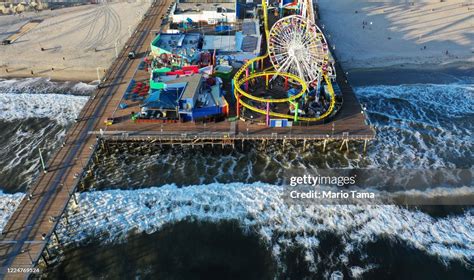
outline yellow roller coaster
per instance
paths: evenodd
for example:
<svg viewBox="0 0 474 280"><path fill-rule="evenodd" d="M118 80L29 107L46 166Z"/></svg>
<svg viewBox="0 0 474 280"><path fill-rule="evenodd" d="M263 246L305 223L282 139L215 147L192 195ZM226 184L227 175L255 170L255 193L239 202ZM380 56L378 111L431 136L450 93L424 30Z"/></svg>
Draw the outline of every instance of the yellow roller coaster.
<svg viewBox="0 0 474 280"><path fill-rule="evenodd" d="M330 104L326 111L322 114L316 117L307 117L299 116L298 107L298 99L303 96L308 89L307 81L303 77L287 72L270 68L264 69L264 62L270 55L268 50L264 55L256 57L246 62L236 73L232 81L234 95L237 101L237 114L240 115L240 106L244 107L250 110L266 116L268 123L269 116L287 119L293 119L296 121L302 121L315 122L323 120L332 114L335 108L336 99L334 91L328 74L324 68L325 66L321 65L319 70L323 78L326 83L330 99ZM267 88L270 77L282 77L286 80L291 80L293 84L301 86L301 90L296 94L287 98L274 99L257 97L247 92L248 88L248 82L265 76ZM295 116L282 113L274 112L270 110L270 103L283 103L287 102L296 107ZM264 21L264 28L267 46L270 46L270 32L268 24L267 5L266 0L262 0L262 6ZM245 102L242 97L258 102L266 104L267 110L260 109ZM247 84L246 91L241 87ZM256 69L260 67L260 72Z"/></svg>

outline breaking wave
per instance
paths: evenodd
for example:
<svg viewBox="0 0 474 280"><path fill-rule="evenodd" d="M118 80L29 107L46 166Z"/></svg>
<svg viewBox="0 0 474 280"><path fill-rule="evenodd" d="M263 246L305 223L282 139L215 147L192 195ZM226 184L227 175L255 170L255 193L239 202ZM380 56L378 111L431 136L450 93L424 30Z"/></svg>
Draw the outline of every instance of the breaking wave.
<svg viewBox="0 0 474 280"><path fill-rule="evenodd" d="M434 218L424 213L387 205L341 205L325 206L315 204L308 206L286 204L281 197L283 187L259 183L249 184L234 183L228 184L217 184L199 185L180 188L174 185L135 190L112 190L80 193L79 205L71 206L68 211L69 225L63 220L59 230L61 239L70 243L79 244L98 239L104 242L124 242L130 233L145 232L149 234L159 230L166 224L187 220L195 220L215 222L226 220L238 220L244 230L254 230L270 248L276 260L281 262L281 253L288 248L296 246L305 249L305 258L311 270L316 270L316 264L321 260L317 253L320 245L319 235L326 232L337 234L343 240L344 248L337 259L344 265L352 266L347 255L361 249L363 245L383 237L404 242L410 246L440 258L444 262L458 260L467 263L472 262L474 257L474 218L469 211L460 216L441 218ZM354 266L354 273L361 272ZM470 188L472 194L474 189Z"/></svg>
<svg viewBox="0 0 474 280"><path fill-rule="evenodd" d="M88 97L95 87L84 83L61 82L55 82L42 78L30 78L32 79L8 80L0 80L0 140L2 144L0 148L0 186L4 187L9 191L17 191L24 190L32 181L39 169L39 162L38 147L43 150L46 161L65 135L67 129L87 101Z"/></svg>
<svg viewBox="0 0 474 280"><path fill-rule="evenodd" d="M78 83L62 82L64 83L53 82L43 78L30 78L32 79L12 80L0 80L0 120L9 121L14 121L23 120L31 118L47 118L55 121L61 124L65 124L72 121L78 114L88 99L87 96L96 87L82 83Z"/></svg>
<svg viewBox="0 0 474 280"><path fill-rule="evenodd" d="M366 105L370 122L376 128L377 136L369 152L369 167L399 168L470 168L474 165L472 133L474 129L474 84L461 84L437 85L431 84L388 86L379 86L361 87L356 89L357 95L361 103Z"/></svg>
<svg viewBox="0 0 474 280"><path fill-rule="evenodd" d="M24 194L22 193L10 194L4 194L0 189L0 231L1 233L3 229L7 223L9 219L20 203L24 196Z"/></svg>
<svg viewBox="0 0 474 280"><path fill-rule="evenodd" d="M88 95L97 87L94 85L88 84L81 82L55 82L45 78L28 78L24 79L0 79L0 93L25 93L48 94L57 94L80 95Z"/></svg>

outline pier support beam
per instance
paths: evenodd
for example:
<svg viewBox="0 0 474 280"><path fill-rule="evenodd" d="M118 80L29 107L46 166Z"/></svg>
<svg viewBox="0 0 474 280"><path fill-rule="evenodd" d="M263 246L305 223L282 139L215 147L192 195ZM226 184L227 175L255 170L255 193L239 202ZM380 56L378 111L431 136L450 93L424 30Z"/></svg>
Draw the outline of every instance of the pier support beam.
<svg viewBox="0 0 474 280"><path fill-rule="evenodd" d="M41 256L47 267L49 267L49 264L46 257L45 258L44 254L41 254Z"/></svg>
<svg viewBox="0 0 474 280"><path fill-rule="evenodd" d="M64 215L66 223L67 224L69 225L69 221L67 211L67 209L64 213Z"/></svg>
<svg viewBox="0 0 474 280"><path fill-rule="evenodd" d="M367 148L367 144L368 140L366 139L364 141L364 145L363 152L365 155Z"/></svg>
<svg viewBox="0 0 474 280"><path fill-rule="evenodd" d="M326 138L323 142L323 152L325 152L327 143L327 139Z"/></svg>
<svg viewBox="0 0 474 280"><path fill-rule="evenodd" d="M53 235L54 235L58 244L61 244L60 240L56 232L57 231L53 231Z"/></svg>
<svg viewBox="0 0 474 280"><path fill-rule="evenodd" d="M47 244L45 247L45 250L47 254L48 258L50 258L52 256L49 250Z"/></svg>
<svg viewBox="0 0 474 280"><path fill-rule="evenodd" d="M100 140L100 143L102 150L106 151L105 150L104 140Z"/></svg>
<svg viewBox="0 0 474 280"><path fill-rule="evenodd" d="M348 139L344 139L341 144L340 149L341 152L344 146L345 146L347 151L349 151L348 141L349 141Z"/></svg>

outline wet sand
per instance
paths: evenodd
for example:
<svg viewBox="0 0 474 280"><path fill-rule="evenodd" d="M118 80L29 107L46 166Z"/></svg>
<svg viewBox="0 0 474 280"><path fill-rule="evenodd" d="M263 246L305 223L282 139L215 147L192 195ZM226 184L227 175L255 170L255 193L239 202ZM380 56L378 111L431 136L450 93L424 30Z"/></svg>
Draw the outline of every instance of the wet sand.
<svg viewBox="0 0 474 280"><path fill-rule="evenodd" d="M474 81L474 63L451 63L443 66L437 65L419 65L409 64L387 67L361 68L350 69L345 72L352 86L356 87L361 86L384 85L393 85L395 86L403 84L447 84L459 82L461 80L469 80Z"/></svg>
<svg viewBox="0 0 474 280"><path fill-rule="evenodd" d="M441 1L437 0L409 1L377 1L343 0L338 1L326 0L319 0L317 4L320 8L321 26L325 30L326 36L334 49L333 51L346 70L357 68L373 68L405 64L412 64L412 67L424 68L431 65L444 65L455 62L465 62L474 63L473 49L474 41L474 31L472 18L474 14L474 5L472 1L460 0Z"/></svg>

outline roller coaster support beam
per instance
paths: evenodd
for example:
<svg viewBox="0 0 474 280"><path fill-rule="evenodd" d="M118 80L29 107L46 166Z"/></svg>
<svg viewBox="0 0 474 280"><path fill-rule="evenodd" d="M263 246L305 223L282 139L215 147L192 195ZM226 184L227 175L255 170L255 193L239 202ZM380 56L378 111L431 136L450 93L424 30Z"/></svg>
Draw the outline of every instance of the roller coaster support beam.
<svg viewBox="0 0 474 280"><path fill-rule="evenodd" d="M245 70L246 77L247 79L249 75L249 71L248 66ZM247 92L249 87L248 86L248 79L245 83L246 90Z"/></svg>
<svg viewBox="0 0 474 280"><path fill-rule="evenodd" d="M270 124L270 113L269 115L270 109L270 104L271 103L267 102L266 107L266 123L268 127Z"/></svg>
<svg viewBox="0 0 474 280"><path fill-rule="evenodd" d="M236 111L237 117L240 117L240 97L237 93L236 98Z"/></svg>
<svg viewBox="0 0 474 280"><path fill-rule="evenodd" d="M234 92L234 90L235 84L234 86L234 81L232 78L231 83L231 92Z"/></svg>
<svg viewBox="0 0 474 280"><path fill-rule="evenodd" d="M295 108L294 121L295 123L298 122L298 117L299 103L297 102L295 102Z"/></svg>

